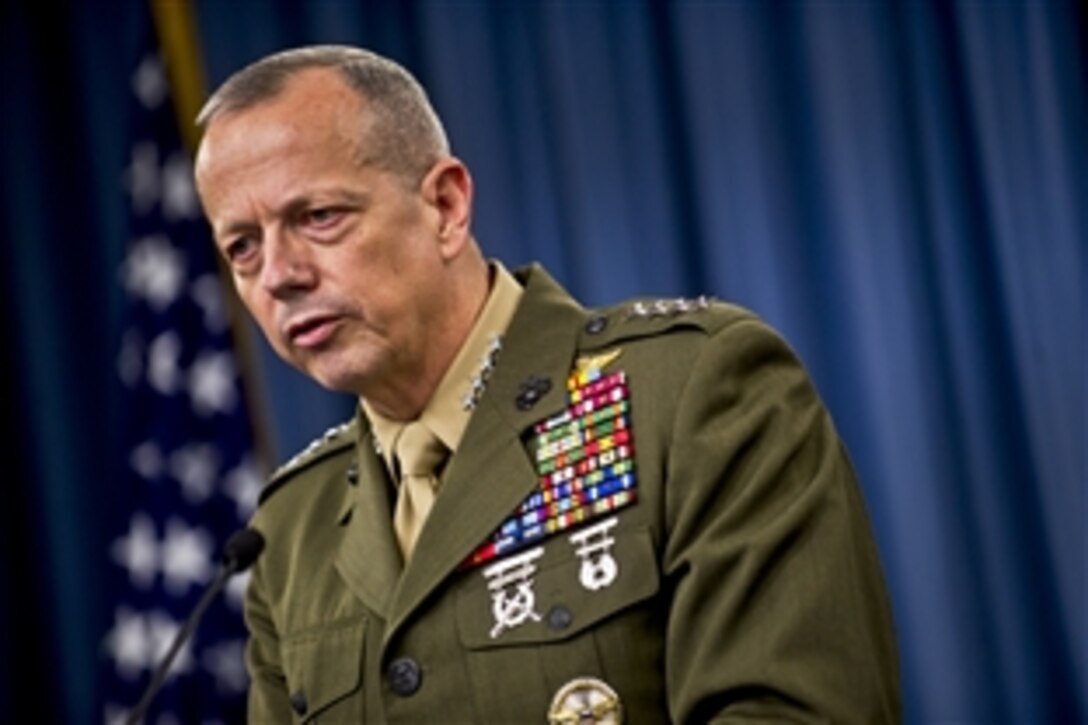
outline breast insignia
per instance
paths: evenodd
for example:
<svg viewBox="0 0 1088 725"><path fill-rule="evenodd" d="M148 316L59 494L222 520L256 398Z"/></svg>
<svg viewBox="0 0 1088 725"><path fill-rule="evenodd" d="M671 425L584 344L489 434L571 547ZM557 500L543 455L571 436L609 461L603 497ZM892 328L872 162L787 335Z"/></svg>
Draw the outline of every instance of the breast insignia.
<svg viewBox="0 0 1088 725"><path fill-rule="evenodd" d="M541 616L536 610L536 601L533 577L536 571L536 560L543 556L544 550L541 546L518 555L504 559L486 568L483 573L488 582L488 587L492 597L492 613L496 622L489 634L493 640L505 631L515 628L529 621L541 622Z"/></svg>
<svg viewBox="0 0 1088 725"><path fill-rule="evenodd" d="M617 348L598 354L582 356L575 362L575 374L584 375L590 371L601 371L621 356L623 349Z"/></svg>
<svg viewBox="0 0 1088 725"><path fill-rule="evenodd" d="M539 479L538 487L463 564L461 568L469 568L512 553L544 538L604 516L636 501L636 480L629 390L625 371L605 373L598 366L573 371L567 382L568 408L535 424L529 446Z"/></svg>
<svg viewBox="0 0 1088 725"><path fill-rule="evenodd" d="M549 725L620 725L623 721L622 704L618 695L613 688L603 681L592 677L582 677L569 681L558 690L553 698L548 714Z"/></svg>
<svg viewBox="0 0 1088 725"><path fill-rule="evenodd" d="M608 533L619 522L615 516L598 524L584 529L569 537L569 541L576 546L576 555L581 559L580 582L586 590L595 591L608 587L614 582L619 572L619 567L611 551L616 540Z"/></svg>

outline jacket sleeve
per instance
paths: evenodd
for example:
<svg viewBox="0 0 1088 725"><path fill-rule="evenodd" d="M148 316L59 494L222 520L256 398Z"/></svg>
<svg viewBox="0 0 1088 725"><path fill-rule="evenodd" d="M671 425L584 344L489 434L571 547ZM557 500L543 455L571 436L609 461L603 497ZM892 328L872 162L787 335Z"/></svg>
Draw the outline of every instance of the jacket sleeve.
<svg viewBox="0 0 1088 725"><path fill-rule="evenodd" d="M246 652L247 669L251 678L248 702L247 721L254 724L269 725L292 722L291 708L286 681L280 658L280 642L264 595L263 568L259 562L255 566L246 594L245 618L249 634Z"/></svg>
<svg viewBox="0 0 1088 725"><path fill-rule="evenodd" d="M898 668L889 605L864 504L849 462L828 415L803 368L786 344L762 322L746 317L713 334L695 362L678 404L669 447L664 575L673 595L667 625L666 673L670 712L674 722L744 722L759 721L885 723L899 719Z"/></svg>

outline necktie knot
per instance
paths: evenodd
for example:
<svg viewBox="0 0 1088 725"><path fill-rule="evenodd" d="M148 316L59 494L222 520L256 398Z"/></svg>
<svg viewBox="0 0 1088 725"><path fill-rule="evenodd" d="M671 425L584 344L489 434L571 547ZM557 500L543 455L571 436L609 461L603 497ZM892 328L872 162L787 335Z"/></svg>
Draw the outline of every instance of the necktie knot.
<svg viewBox="0 0 1088 725"><path fill-rule="evenodd" d="M414 476L433 476L441 464L447 453L445 445L423 422L415 421L407 425L399 436L394 450L399 464L401 477Z"/></svg>

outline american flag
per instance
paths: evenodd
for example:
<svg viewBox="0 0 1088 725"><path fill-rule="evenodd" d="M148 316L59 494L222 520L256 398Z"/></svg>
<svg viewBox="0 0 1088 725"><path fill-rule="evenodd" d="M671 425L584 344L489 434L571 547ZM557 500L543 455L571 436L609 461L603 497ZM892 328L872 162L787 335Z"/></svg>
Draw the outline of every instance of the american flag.
<svg viewBox="0 0 1088 725"><path fill-rule="evenodd" d="M263 477L254 454L253 436L233 345L226 300L207 226L202 219L192 180L192 159L182 140L162 56L150 28L147 45L134 67L132 78L131 159L123 182L131 217L129 244L118 278L125 291L126 311L117 368L125 389L123 450L119 454L118 497L128 511L108 554L115 564L106 582L113 605L113 624L103 637L103 720L120 723L139 699L158 662L217 571L224 542L252 514ZM193 640L181 652L147 716L146 723L243 723L247 680L243 662L245 632L240 608L247 575L237 576L206 612Z"/></svg>

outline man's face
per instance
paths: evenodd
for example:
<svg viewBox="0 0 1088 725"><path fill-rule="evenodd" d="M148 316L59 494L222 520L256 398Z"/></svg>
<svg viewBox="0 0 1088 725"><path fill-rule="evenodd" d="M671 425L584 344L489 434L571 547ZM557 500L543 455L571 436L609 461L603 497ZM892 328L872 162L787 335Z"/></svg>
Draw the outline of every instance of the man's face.
<svg viewBox="0 0 1088 725"><path fill-rule="evenodd" d="M230 266L239 295L278 354L328 388L363 395L418 370L426 357L428 336L441 326L444 289L443 217L431 194L432 173L414 188L402 177L359 162L365 103L331 70L312 70L296 76L278 96L253 108L215 118L208 128L197 159L197 185L218 246Z"/></svg>

